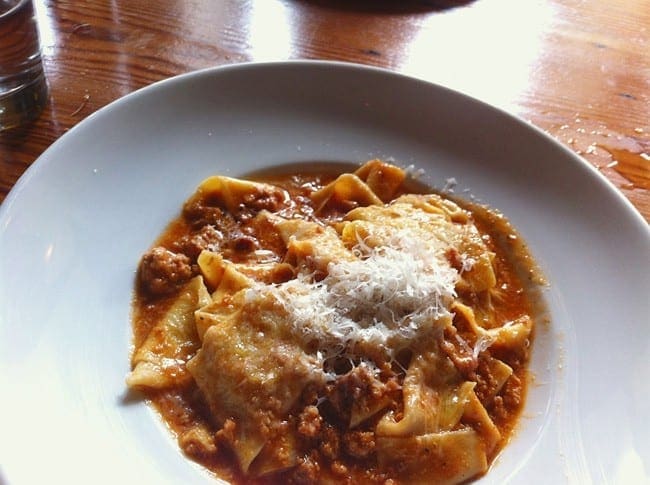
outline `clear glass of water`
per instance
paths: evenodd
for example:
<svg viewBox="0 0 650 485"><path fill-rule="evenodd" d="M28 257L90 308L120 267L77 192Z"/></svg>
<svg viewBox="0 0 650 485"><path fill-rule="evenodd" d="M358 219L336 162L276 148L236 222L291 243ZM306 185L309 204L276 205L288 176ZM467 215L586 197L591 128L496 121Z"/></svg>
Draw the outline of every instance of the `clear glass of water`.
<svg viewBox="0 0 650 485"><path fill-rule="evenodd" d="M47 85L42 62L35 12L32 0L0 0L0 131L19 126L37 117L47 102Z"/></svg>

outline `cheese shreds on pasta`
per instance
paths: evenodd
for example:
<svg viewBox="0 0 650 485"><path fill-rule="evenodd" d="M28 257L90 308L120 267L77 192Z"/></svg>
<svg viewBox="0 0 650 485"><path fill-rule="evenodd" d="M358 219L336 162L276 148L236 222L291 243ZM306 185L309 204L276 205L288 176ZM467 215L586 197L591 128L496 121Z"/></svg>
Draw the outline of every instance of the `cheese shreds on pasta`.
<svg viewBox="0 0 650 485"><path fill-rule="evenodd" d="M351 249L357 259L329 262L326 277L316 282L313 274L299 274L296 279L277 285L257 284L247 290L247 305L256 305L256 297L272 295L282 306L287 315L280 322L289 332L306 345L315 343L324 357L340 356L361 359L355 344L370 345L383 350L391 357L397 351L407 347L420 338L442 332L452 316L448 308L456 295L454 286L458 278L458 273L443 256L440 251L433 250L427 242L412 237L407 230L394 233L392 246L369 247L362 243Z"/></svg>

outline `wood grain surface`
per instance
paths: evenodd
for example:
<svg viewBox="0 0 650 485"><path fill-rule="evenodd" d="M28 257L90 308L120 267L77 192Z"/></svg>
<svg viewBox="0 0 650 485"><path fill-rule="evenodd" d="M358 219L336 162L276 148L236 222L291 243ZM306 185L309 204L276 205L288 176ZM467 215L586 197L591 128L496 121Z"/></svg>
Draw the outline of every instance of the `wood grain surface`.
<svg viewBox="0 0 650 485"><path fill-rule="evenodd" d="M35 0L50 94L48 106L33 124L0 134L0 200L4 199L22 173L51 143L90 114L121 96L162 79L200 68L249 61L296 59L342 60L388 68L457 89L520 116L553 136L594 165L650 220L650 2L646 0L454 0L440 1L368 0L85 0Z"/></svg>

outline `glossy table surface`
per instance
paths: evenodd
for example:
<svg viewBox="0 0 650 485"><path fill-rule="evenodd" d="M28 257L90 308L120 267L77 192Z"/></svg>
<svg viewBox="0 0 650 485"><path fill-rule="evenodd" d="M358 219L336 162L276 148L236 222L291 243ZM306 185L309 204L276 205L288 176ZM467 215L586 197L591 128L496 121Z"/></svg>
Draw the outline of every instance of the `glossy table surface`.
<svg viewBox="0 0 650 485"><path fill-rule="evenodd" d="M23 172L60 136L93 112L124 95L159 80L201 68L250 61L298 59L340 60L383 67L455 89L504 109L536 125L596 166L631 202L646 220L650 220L650 2L646 0L422 0L418 1L356 0L87 0L35 0L50 92L49 103L39 118L30 125L0 134L0 200L4 199Z"/></svg>

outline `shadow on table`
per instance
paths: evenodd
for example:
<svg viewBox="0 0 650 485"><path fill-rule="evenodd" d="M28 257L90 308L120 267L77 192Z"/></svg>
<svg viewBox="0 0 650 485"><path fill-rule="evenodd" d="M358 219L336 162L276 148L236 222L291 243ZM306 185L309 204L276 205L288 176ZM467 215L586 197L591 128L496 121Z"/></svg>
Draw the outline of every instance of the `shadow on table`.
<svg viewBox="0 0 650 485"><path fill-rule="evenodd" d="M349 11L375 13L385 13L389 14L398 13L413 13L435 11L441 11L464 6L472 3L477 0L298 0L303 3Z"/></svg>

